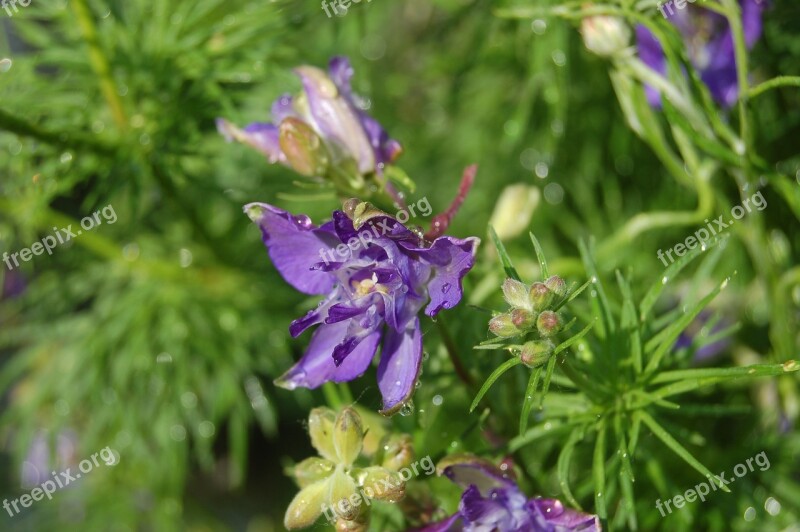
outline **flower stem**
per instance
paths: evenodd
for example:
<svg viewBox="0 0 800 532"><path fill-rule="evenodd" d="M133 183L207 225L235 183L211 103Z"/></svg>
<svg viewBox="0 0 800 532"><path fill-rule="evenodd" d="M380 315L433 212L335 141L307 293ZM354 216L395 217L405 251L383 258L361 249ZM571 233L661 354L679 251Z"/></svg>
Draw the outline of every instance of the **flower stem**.
<svg viewBox="0 0 800 532"><path fill-rule="evenodd" d="M84 38L89 48L90 65L99 79L101 92L110 108L113 118L120 130L125 131L128 127L128 121L121 101L118 94L118 89L112 77L108 59L100 46L94 21L90 10L85 0L72 0L71 4L76 16Z"/></svg>
<svg viewBox="0 0 800 532"><path fill-rule="evenodd" d="M455 371L460 380L470 387L473 387L474 383L468 372L460 360L457 353L457 348L441 316L439 316L435 322L442 338L445 348L452 363Z"/></svg>

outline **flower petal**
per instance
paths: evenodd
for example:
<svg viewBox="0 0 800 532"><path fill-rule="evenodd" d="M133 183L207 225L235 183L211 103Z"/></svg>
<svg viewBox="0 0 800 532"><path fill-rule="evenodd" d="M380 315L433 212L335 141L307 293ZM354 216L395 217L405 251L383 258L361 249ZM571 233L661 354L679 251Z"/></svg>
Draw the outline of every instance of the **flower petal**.
<svg viewBox="0 0 800 532"><path fill-rule="evenodd" d="M459 239L445 236L436 239L430 249L420 252L420 256L434 267L434 275L428 285L428 290L431 301L425 309L425 315L433 316L443 309L450 309L459 303L462 297L462 279L473 266L476 251L481 239L474 237Z"/></svg>
<svg viewBox="0 0 800 532"><path fill-rule="evenodd" d="M548 523L555 526L560 530L568 531L599 532L601 528L598 516L584 513L571 509L565 508L561 502L555 499L536 498L538 499L531 499L528 504L536 507L540 513L544 516Z"/></svg>
<svg viewBox="0 0 800 532"><path fill-rule="evenodd" d="M296 289L307 294L328 294L333 287L335 279L330 273L316 269L312 270L313 266L319 262L325 250L338 243L334 234L316 226L306 216L294 216L287 212L270 205L262 203L251 203L244 207L245 212L261 228L263 241L275 266L284 279Z"/></svg>
<svg viewBox="0 0 800 532"><path fill-rule="evenodd" d="M453 528L461 518L461 513L455 513L449 517L436 523L432 523L422 527L410 529L406 532L451 532L457 530L461 530L461 527Z"/></svg>
<svg viewBox="0 0 800 532"><path fill-rule="evenodd" d="M276 125L269 123L253 123L242 129L224 119L220 118L216 122L218 131L230 142L235 140L256 149L266 155L270 163L286 163L286 159L280 147L279 140L279 132Z"/></svg>
<svg viewBox="0 0 800 532"><path fill-rule="evenodd" d="M347 321L334 324L323 324L315 331L305 355L289 370L281 377L275 381L276 385L289 389L293 389L297 387L315 388L328 381L343 382L352 380L363 374L369 365L375 353L381 337L381 330L376 330L360 342L338 367L334 363L332 356L333 349L344 340L348 325Z"/></svg>
<svg viewBox="0 0 800 532"><path fill-rule="evenodd" d="M439 472L463 488L475 485L484 496L489 496L489 491L496 488L505 489L517 489L516 484L512 478L489 461L472 455L449 455L442 459L437 466Z"/></svg>
<svg viewBox="0 0 800 532"><path fill-rule="evenodd" d="M478 526L480 530L512 530L509 526L512 521L509 511L505 506L491 499L483 497L476 486L471 485L463 492L461 500L459 504L459 511L466 522Z"/></svg>
<svg viewBox="0 0 800 532"><path fill-rule="evenodd" d="M390 415L399 410L406 401L413 395L416 382L420 373L422 354L422 335L418 317L414 319L403 333L399 333L388 327L377 374L378 382L383 399L383 409L379 412L384 415Z"/></svg>

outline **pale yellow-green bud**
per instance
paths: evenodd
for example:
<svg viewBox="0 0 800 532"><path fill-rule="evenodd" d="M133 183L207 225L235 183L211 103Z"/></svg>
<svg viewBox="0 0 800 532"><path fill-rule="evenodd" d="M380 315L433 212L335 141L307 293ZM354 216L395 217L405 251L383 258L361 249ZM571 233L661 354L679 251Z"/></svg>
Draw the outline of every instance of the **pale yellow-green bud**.
<svg viewBox="0 0 800 532"><path fill-rule="evenodd" d="M327 479L314 483L302 489L294 498L287 509L284 520L285 527L290 530L309 527L315 522L322 512L323 504L327 501L329 494L329 484Z"/></svg>
<svg viewBox="0 0 800 532"><path fill-rule="evenodd" d="M335 463L339 462L333 440L333 430L336 419L336 415L334 411L325 407L320 407L312 410L309 415L309 430L311 443L321 456Z"/></svg>
<svg viewBox="0 0 800 532"><path fill-rule="evenodd" d="M363 439L363 431L361 419L357 412L352 408L347 407L337 416L334 427L333 440L340 465L350 466L356 459L361 451Z"/></svg>
<svg viewBox="0 0 800 532"><path fill-rule="evenodd" d="M502 290L506 301L511 307L516 308L530 309L530 304L528 296L529 287L520 281L514 280L516 279L507 278L502 285Z"/></svg>
<svg viewBox="0 0 800 532"><path fill-rule="evenodd" d="M311 457L302 461L293 468L292 473L300 487L303 488L328 477L334 471L335 465L333 462L319 457Z"/></svg>

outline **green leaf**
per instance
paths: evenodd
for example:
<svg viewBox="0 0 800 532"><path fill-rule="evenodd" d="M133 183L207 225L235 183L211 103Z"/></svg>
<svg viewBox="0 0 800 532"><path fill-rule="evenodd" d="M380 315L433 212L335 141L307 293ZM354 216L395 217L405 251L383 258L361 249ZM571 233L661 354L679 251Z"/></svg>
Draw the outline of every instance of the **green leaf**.
<svg viewBox="0 0 800 532"><path fill-rule="evenodd" d="M597 439L595 443L593 458L592 474L594 486L595 509L599 517L603 520L607 519L606 503L606 499L608 495L605 491L606 486L605 467L605 447L606 427L605 423L601 421L599 426Z"/></svg>
<svg viewBox="0 0 800 532"><path fill-rule="evenodd" d="M579 248L582 260L588 276L596 280L595 284L595 288L598 297L593 299L598 304L600 313L603 319L602 323L605 335L613 332L616 327L612 315L608 299L597 271L596 266L592 257L590 248L584 240L579 240Z"/></svg>
<svg viewBox="0 0 800 532"><path fill-rule="evenodd" d="M562 300L554 306L553 311L556 311L566 304L572 301L590 285L594 282L594 278L589 277L591 278L577 289L568 293ZM576 284L575 282L573 286Z"/></svg>
<svg viewBox="0 0 800 532"><path fill-rule="evenodd" d="M522 436L526 431L531 410L533 405L535 394L541 374L543 370L543 366L540 366L532 371L529 380L521 411L519 426L519 435ZM555 360L555 356L551 355L550 361Z"/></svg>
<svg viewBox="0 0 800 532"><path fill-rule="evenodd" d="M686 254L667 267L663 275L650 288L641 302L639 312L641 321L644 322L667 284L685 267L702 253L704 250L701 245L691 250ZM705 243L706 250L711 248L717 244L719 240L713 240Z"/></svg>
<svg viewBox="0 0 800 532"><path fill-rule="evenodd" d="M686 328L696 317L718 294L723 289L728 285L727 278L699 302L695 304L691 310L683 315L675 322L660 332L646 344L645 351L650 352L657 345L648 362L646 369L648 373L655 371L658 367L664 355L673 348L675 341Z"/></svg>
<svg viewBox="0 0 800 532"><path fill-rule="evenodd" d="M542 279L545 280L550 277L545 257L542 249L538 241L532 232L528 232L534 247L540 267Z"/></svg>
<svg viewBox="0 0 800 532"><path fill-rule="evenodd" d="M595 319L577 334L571 337L557 346L554 351L554 356L559 354L567 349L576 343L584 337L595 324Z"/></svg>
<svg viewBox="0 0 800 532"><path fill-rule="evenodd" d="M618 270L616 273L618 282L623 298L623 302L621 318L621 328L627 332L630 339L630 349L633 366L637 374L641 373L642 367L642 354L641 335L637 318L631 290L627 281Z"/></svg>
<svg viewBox="0 0 800 532"><path fill-rule="evenodd" d="M569 471L573 452L576 445L583 437L585 427L576 427L570 434L559 455L557 463L557 470L559 482L564 496L567 501L574 509L583 510L573 495L569 486Z"/></svg>
<svg viewBox="0 0 800 532"><path fill-rule="evenodd" d="M548 363L545 375L542 391L539 402L539 407L541 410L543 403L544 399L549 389L551 380L554 370L557 358L554 354L550 359Z"/></svg>
<svg viewBox="0 0 800 532"><path fill-rule="evenodd" d="M508 360L497 368L495 370L484 383L473 401L469 409L470 413L475 409L482 398L487 392L494 382L507 370L521 363L519 358L515 357Z"/></svg>
<svg viewBox="0 0 800 532"><path fill-rule="evenodd" d="M489 225L488 229L492 240L497 250L507 276L518 281L522 281L515 269L502 242L497 235L493 227Z"/></svg>
<svg viewBox="0 0 800 532"><path fill-rule="evenodd" d="M658 423L644 410L639 410L635 415L639 416L641 419L662 442L697 471L701 473L706 478L714 476L712 472L701 463L684 447L676 440ZM730 493L730 489L725 485L721 485L720 490Z"/></svg>
<svg viewBox="0 0 800 532"><path fill-rule="evenodd" d="M708 368L668 371L660 373L651 381L654 384L675 381L685 381L691 379L714 378L731 380L743 377L754 377L775 376L800 370L800 364L793 360L790 360L783 364L758 364L754 365L730 368Z"/></svg>

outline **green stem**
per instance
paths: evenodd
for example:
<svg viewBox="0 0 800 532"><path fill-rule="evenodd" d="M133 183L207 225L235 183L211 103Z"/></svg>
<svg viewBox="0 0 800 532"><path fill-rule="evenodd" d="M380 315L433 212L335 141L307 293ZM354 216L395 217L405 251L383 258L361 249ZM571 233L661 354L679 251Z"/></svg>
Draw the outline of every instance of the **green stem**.
<svg viewBox="0 0 800 532"><path fill-rule="evenodd" d="M122 103L119 98L118 89L112 77L109 62L99 43L96 27L90 10L85 0L72 0L71 4L84 38L89 48L89 56L91 67L100 80L100 89L111 111L114 120L120 130L124 131L128 129L128 121Z"/></svg>
<svg viewBox="0 0 800 532"><path fill-rule="evenodd" d="M780 76L764 82L750 89L746 94L746 98L753 98L760 95L765 92L774 88L791 86L796 87L800 87L800 76Z"/></svg>
<svg viewBox="0 0 800 532"><path fill-rule="evenodd" d="M74 149L87 149L101 155L110 156L115 155L115 148L98 140L83 134L75 132L61 132L44 129L34 124L0 109L0 129L6 130L21 136L31 137L52 145Z"/></svg>

